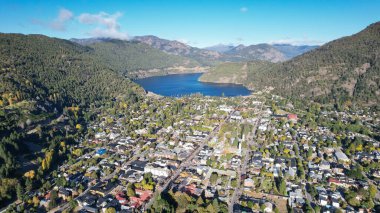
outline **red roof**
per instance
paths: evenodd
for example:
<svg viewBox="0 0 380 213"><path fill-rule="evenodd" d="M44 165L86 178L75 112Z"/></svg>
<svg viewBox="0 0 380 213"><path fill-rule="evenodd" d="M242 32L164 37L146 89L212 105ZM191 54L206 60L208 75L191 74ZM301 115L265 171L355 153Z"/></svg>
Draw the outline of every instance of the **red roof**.
<svg viewBox="0 0 380 213"><path fill-rule="evenodd" d="M45 199L49 200L51 195L51 192L48 192L45 196L44 195Z"/></svg>
<svg viewBox="0 0 380 213"><path fill-rule="evenodd" d="M293 120L297 120L298 118L296 114L288 114L287 117L288 119Z"/></svg>
<svg viewBox="0 0 380 213"><path fill-rule="evenodd" d="M340 181L334 178L331 178L331 176L328 180L329 183L340 183Z"/></svg>
<svg viewBox="0 0 380 213"><path fill-rule="evenodd" d="M192 184L185 186L185 190L187 193L194 194L196 190L196 185L195 184Z"/></svg>
<svg viewBox="0 0 380 213"><path fill-rule="evenodd" d="M134 208L139 208L142 204L142 203L139 197L130 197L131 204L130 206Z"/></svg>
<svg viewBox="0 0 380 213"><path fill-rule="evenodd" d="M138 194L140 198L140 200L144 202L150 199L153 193L152 191L148 190L144 190L136 189L135 192L136 190L136 194Z"/></svg>
<svg viewBox="0 0 380 213"><path fill-rule="evenodd" d="M118 201L122 201L126 200L125 195L124 194L120 192L121 193L116 194L116 196L115 196Z"/></svg>

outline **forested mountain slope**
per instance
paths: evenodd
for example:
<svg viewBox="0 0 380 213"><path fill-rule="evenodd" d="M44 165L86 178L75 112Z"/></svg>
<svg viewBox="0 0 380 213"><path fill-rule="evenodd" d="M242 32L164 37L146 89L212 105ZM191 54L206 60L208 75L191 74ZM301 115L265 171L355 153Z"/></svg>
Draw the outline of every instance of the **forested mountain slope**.
<svg viewBox="0 0 380 213"><path fill-rule="evenodd" d="M180 56L168 54L145 44L132 41L126 41L111 39L104 40L85 44L94 50L94 53L98 60L106 65L110 68L124 74L130 74L139 71L146 71L154 69L165 69L183 66L184 67L191 68L201 65L199 63L192 59Z"/></svg>
<svg viewBox="0 0 380 213"><path fill-rule="evenodd" d="M254 66L258 62L247 63L239 63L235 66L234 73L241 73L245 69L247 73L246 78L240 82L251 88L258 89L270 88L279 95L300 98L312 98L321 102L337 100L343 101L349 100L371 105L378 104L380 95L380 21L369 26L362 31L354 35L335 40L291 60L282 63L270 64L263 66ZM211 72L202 76L201 80L206 81L215 81L215 75ZM212 70L213 73L223 72L225 66L231 66L230 64L224 65L223 64Z"/></svg>
<svg viewBox="0 0 380 213"><path fill-rule="evenodd" d="M118 73L106 68L98 59L91 48L85 47L66 40L51 38L40 35L0 34L0 55L1 77L1 91L3 99L3 103L9 103L10 97L17 99L37 98L42 99L56 99L66 104L86 104L107 99L129 89L129 85L134 84L126 79L119 77ZM9 98L4 98L4 94L8 94ZM20 97L15 97L18 93Z"/></svg>
<svg viewBox="0 0 380 213"><path fill-rule="evenodd" d="M28 146L35 143L42 147L48 147L56 153L56 159L64 158L66 154L58 155L57 151L62 140L69 144L71 134L76 134L83 130L85 120L83 115L89 107L94 105L103 106L117 97L123 96L129 104L138 101L144 92L140 87L101 63L96 56L93 49L66 40L51 38L40 35L0 34L0 178L16 178L16 173L25 161L17 160L20 155L28 154ZM68 120L58 125L51 122L63 113ZM4 198L0 196L0 202ZM31 157L31 161L35 159Z"/></svg>
<svg viewBox="0 0 380 213"><path fill-rule="evenodd" d="M259 69L273 65L273 63L265 61L253 61L249 62L242 62L238 63L230 62L221 64L213 68L208 72L203 74L198 80L204 82L221 83L247 84L248 75L251 75L251 71Z"/></svg>

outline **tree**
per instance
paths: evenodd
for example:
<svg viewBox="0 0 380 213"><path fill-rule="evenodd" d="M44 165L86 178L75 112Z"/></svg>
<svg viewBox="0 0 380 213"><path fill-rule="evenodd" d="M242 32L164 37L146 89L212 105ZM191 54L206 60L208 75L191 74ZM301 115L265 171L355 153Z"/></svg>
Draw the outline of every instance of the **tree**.
<svg viewBox="0 0 380 213"><path fill-rule="evenodd" d="M20 183L18 183L16 189L17 198L20 200L23 200L24 196L24 190Z"/></svg>
<svg viewBox="0 0 380 213"><path fill-rule="evenodd" d="M312 148L309 148L307 153L307 157L309 160L312 156L313 152Z"/></svg>
<svg viewBox="0 0 380 213"><path fill-rule="evenodd" d="M130 197L135 197L136 195L134 187L134 185L130 183L127 185L127 196Z"/></svg>
<svg viewBox="0 0 380 213"><path fill-rule="evenodd" d="M35 171L33 170L31 170L27 172L23 175L26 177L30 179L33 179L35 176Z"/></svg>
<svg viewBox="0 0 380 213"><path fill-rule="evenodd" d="M33 200L34 207L38 207L38 206L40 202L40 201L36 195L35 197L34 195Z"/></svg>
<svg viewBox="0 0 380 213"><path fill-rule="evenodd" d="M233 147L238 148L238 146L239 142L237 138L235 138L232 145Z"/></svg>
<svg viewBox="0 0 380 213"><path fill-rule="evenodd" d="M261 189L265 191L267 193L271 191L273 187L273 184L271 180L267 178L265 179L264 179L260 185Z"/></svg>
<svg viewBox="0 0 380 213"><path fill-rule="evenodd" d="M69 202L71 209L75 209L73 208L77 207L78 204L76 200L72 199L69 201Z"/></svg>
<svg viewBox="0 0 380 213"><path fill-rule="evenodd" d="M219 209L219 203L217 199L215 199L217 198L213 199L212 204L215 211L215 212L219 212L220 207Z"/></svg>
<svg viewBox="0 0 380 213"><path fill-rule="evenodd" d="M377 189L375 185L371 184L369 186L369 192L370 198L375 198L375 197L377 193Z"/></svg>
<svg viewBox="0 0 380 213"><path fill-rule="evenodd" d="M174 197L178 205L178 209L186 209L188 208L189 202L191 199L187 194L183 193L182 193L178 191L178 192L175 193L173 197Z"/></svg>
<svg viewBox="0 0 380 213"><path fill-rule="evenodd" d="M66 178L62 177L58 177L60 178L56 179L56 184L59 186L65 187L67 185L67 181Z"/></svg>
<svg viewBox="0 0 380 213"><path fill-rule="evenodd" d="M33 188L33 181L30 179L26 179L25 184L26 188L25 186L26 191L31 191Z"/></svg>
<svg viewBox="0 0 380 213"><path fill-rule="evenodd" d="M111 207L110 207L106 209L105 213L116 213L116 212L115 208Z"/></svg>
<svg viewBox="0 0 380 213"><path fill-rule="evenodd" d="M369 198L367 199L362 202L362 206L368 209L370 209L374 208L375 205L372 199L373 198Z"/></svg>
<svg viewBox="0 0 380 213"><path fill-rule="evenodd" d="M314 211L312 207L311 206L310 202L308 201L307 200L306 207L306 211L304 212L309 213L314 213Z"/></svg>
<svg viewBox="0 0 380 213"><path fill-rule="evenodd" d="M261 204L260 207L261 212L265 212L265 208L267 207L263 204Z"/></svg>
<svg viewBox="0 0 380 213"><path fill-rule="evenodd" d="M274 211L275 213L279 213L280 212L278 207L276 206L274 209Z"/></svg>
<svg viewBox="0 0 380 213"><path fill-rule="evenodd" d="M175 210L171 209L174 207L165 199L161 195L157 196L153 203L152 208L154 213L155 212L170 212Z"/></svg>
<svg viewBox="0 0 380 213"><path fill-rule="evenodd" d="M207 212L217 212L214 208L212 204L210 203L206 208Z"/></svg>
<svg viewBox="0 0 380 213"><path fill-rule="evenodd" d="M279 190L280 194L281 194L285 196L287 195L286 186L286 182L283 177L282 179L281 177L281 180L279 186Z"/></svg>
<svg viewBox="0 0 380 213"><path fill-rule="evenodd" d="M238 184L237 181L237 179L232 179L231 182L231 186L236 188Z"/></svg>
<svg viewBox="0 0 380 213"><path fill-rule="evenodd" d="M57 191L53 190L50 192L50 197L49 208L52 209L56 207L57 207L57 197L58 199Z"/></svg>
<svg viewBox="0 0 380 213"><path fill-rule="evenodd" d="M317 205L315 205L314 208L315 213L320 213L320 207Z"/></svg>
<svg viewBox="0 0 380 213"><path fill-rule="evenodd" d="M215 172L213 172L210 177L210 183L213 185L215 185L217 181L218 177L218 174Z"/></svg>
<svg viewBox="0 0 380 213"><path fill-rule="evenodd" d="M197 205L200 206L204 205L204 201L202 197L203 196L199 196L196 202Z"/></svg>
<svg viewBox="0 0 380 213"><path fill-rule="evenodd" d="M362 167L358 164L356 164L353 169L349 170L347 173L348 176L355 179L359 179L363 180L364 179Z"/></svg>

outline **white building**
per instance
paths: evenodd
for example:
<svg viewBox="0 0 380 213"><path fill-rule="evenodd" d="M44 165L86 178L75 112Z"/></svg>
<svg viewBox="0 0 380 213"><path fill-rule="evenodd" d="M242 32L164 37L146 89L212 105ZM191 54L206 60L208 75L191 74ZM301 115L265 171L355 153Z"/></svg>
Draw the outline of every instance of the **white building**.
<svg viewBox="0 0 380 213"><path fill-rule="evenodd" d="M339 162L349 162L350 160L347 156L346 154L345 154L341 151L337 149L336 148L334 155L335 153L335 156Z"/></svg>
<svg viewBox="0 0 380 213"><path fill-rule="evenodd" d="M151 165L147 165L146 167L145 165L144 172L146 173L150 172L151 173L155 176L163 177L167 177L171 175L171 171L167 168L163 167L155 167Z"/></svg>

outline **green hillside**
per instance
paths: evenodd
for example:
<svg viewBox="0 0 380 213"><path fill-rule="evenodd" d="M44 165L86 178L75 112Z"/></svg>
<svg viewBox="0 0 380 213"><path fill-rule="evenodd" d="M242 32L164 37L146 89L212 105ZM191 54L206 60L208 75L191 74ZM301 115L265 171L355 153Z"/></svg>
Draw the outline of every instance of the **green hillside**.
<svg viewBox="0 0 380 213"><path fill-rule="evenodd" d="M371 25L362 31L352 36L345 37L328 43L319 48L306 53L291 60L282 63L270 64L267 66L255 66L256 62L250 63L247 67L247 77L240 82L251 88L260 89L268 88L273 90L274 93L287 97L302 98L311 98L318 101L325 102L330 102L336 100L342 101L349 100L369 105L374 105L379 103L380 91L380 22ZM239 75L245 75L242 72L242 67L246 66L245 63L238 63L233 71ZM232 67L229 63L216 68L212 73L225 73L225 66ZM200 79L212 81L212 79L204 79L208 76L212 76L215 74L208 74Z"/></svg>
<svg viewBox="0 0 380 213"><path fill-rule="evenodd" d="M53 148L59 146L61 140L70 141L71 135L79 134L83 130L81 126L85 126L87 109L93 105L103 106L115 98L123 96L127 102L131 104L137 101L144 91L137 85L108 68L98 61L91 48L82 46L66 40L51 38L39 35L0 34L0 178L9 177L16 178L16 173L25 161L18 159L20 154L28 154L29 145ZM61 121L59 125L51 122L63 113L68 120ZM29 156L31 161L37 157ZM57 155L57 159L65 157ZM4 199L0 195L0 201Z"/></svg>
<svg viewBox="0 0 380 213"><path fill-rule="evenodd" d="M110 68L124 74L129 74L139 70L162 69L179 66L192 67L200 65L195 61L191 59L179 56L167 54L159 50L142 43L125 41L119 40L108 40L106 41L98 42L87 45L94 49L94 53L98 59Z"/></svg>
<svg viewBox="0 0 380 213"><path fill-rule="evenodd" d="M252 62L248 62L234 63L230 62L221 64L213 68L208 72L204 74L198 79L203 82L224 83L246 84L249 75L251 75L252 70L256 70L265 67L269 66L273 63L265 61L256 61Z"/></svg>

